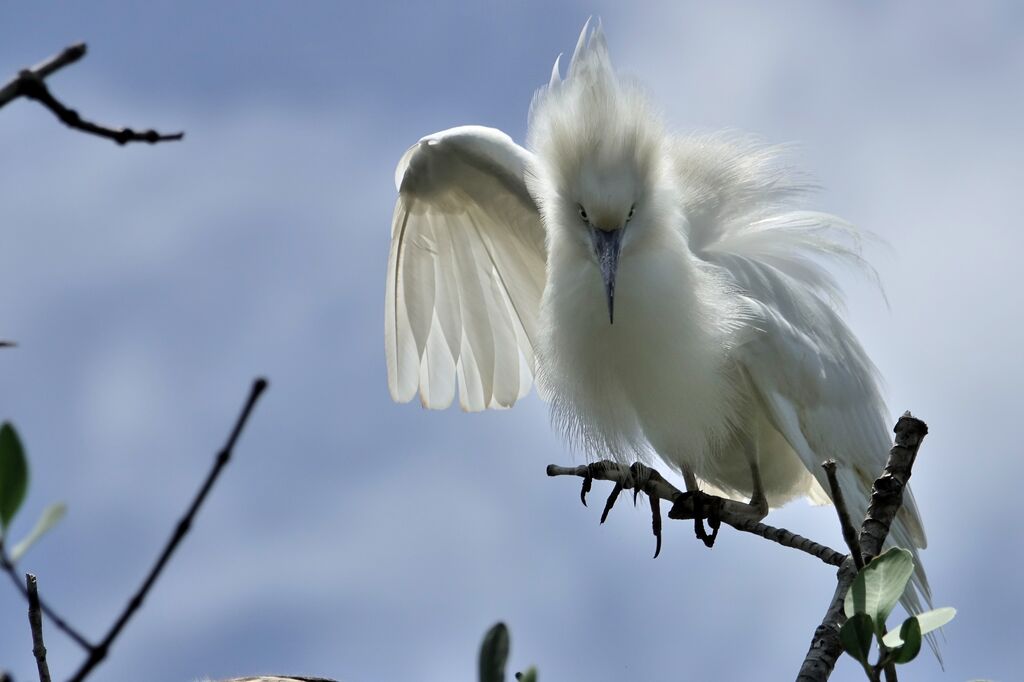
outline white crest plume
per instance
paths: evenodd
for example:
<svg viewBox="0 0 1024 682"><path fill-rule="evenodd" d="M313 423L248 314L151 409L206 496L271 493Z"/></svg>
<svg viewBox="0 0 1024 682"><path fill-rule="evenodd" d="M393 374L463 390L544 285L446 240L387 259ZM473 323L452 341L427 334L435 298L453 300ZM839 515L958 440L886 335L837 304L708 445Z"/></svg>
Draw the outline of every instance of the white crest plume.
<svg viewBox="0 0 1024 682"><path fill-rule="evenodd" d="M546 171L552 174L551 180L565 184L576 178L584 165L608 167L636 153L635 170L650 170L662 132L660 118L652 108L646 95L638 85L621 80L614 71L600 20L594 28L589 19L581 32L570 62L566 79L562 80L559 74L560 55L555 61L548 86L537 90L530 108L528 146Z"/></svg>

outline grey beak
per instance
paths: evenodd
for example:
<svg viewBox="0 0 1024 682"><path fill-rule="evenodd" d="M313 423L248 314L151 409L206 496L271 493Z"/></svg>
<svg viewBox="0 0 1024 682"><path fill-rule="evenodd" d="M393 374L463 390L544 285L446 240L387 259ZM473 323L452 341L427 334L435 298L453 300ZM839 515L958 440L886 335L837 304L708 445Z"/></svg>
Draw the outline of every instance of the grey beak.
<svg viewBox="0 0 1024 682"><path fill-rule="evenodd" d="M610 324L614 323L614 299L616 274L622 243L623 228L612 230L603 230L591 227L591 237L606 292Z"/></svg>

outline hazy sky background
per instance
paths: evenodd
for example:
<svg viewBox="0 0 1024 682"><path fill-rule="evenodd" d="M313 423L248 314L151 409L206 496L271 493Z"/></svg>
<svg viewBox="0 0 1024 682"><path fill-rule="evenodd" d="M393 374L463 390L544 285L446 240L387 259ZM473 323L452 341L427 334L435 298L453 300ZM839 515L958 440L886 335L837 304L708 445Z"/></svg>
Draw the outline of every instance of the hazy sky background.
<svg viewBox="0 0 1024 682"><path fill-rule="evenodd" d="M385 383L382 313L395 164L403 151L424 134L466 122L497 126L522 141L529 101L559 52L570 52L587 15L602 15L616 66L644 81L677 130L739 129L800 146L794 158L824 187L812 202L880 235L889 245L870 252L885 284L890 309L865 279L846 275L850 322L885 375L892 414L911 409L932 426L915 469L914 487L931 539L924 556L938 605L958 607L944 644L946 675L927 654L908 671L909 679L1019 679L1024 525L1019 519L1021 382L1020 202L1024 145L1024 7L1017 3L600 3L176 3L24 3L0 7L0 80L78 40L89 41L89 56L49 80L54 93L99 122L187 131L184 143L124 148L65 129L35 103L20 101L0 110L0 332L20 347L0 352L0 417L17 423L34 466L30 494L13 534L25 533L47 503L67 500L70 516L24 560L49 600L90 636L99 638L144 574L220 447L254 376L267 375L272 384L197 525L95 679L165 682L272 672L331 676L344 681L474 680L477 644L487 627L500 618L512 628L512 669L538 664L542 680L791 680L833 591L833 570L801 554L725 529L712 552L695 541L689 524L667 523L662 557L654 561L647 509L622 502L603 528L597 524L606 485L595 484L595 506L581 507L576 480L545 478L545 464L570 460L534 394L510 411L473 415L392 404ZM0 662L22 682L35 677L24 605L5 581L0 587ZM842 547L833 511L798 502L771 514L767 521ZM82 660L76 647L48 625L47 643L55 679L65 679ZM862 679L847 659L832 679Z"/></svg>

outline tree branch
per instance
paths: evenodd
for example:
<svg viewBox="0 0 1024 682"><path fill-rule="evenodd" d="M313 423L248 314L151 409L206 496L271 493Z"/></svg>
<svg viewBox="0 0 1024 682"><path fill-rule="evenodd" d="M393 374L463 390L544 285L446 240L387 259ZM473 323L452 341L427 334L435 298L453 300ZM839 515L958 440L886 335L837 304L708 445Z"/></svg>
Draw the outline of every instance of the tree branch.
<svg viewBox="0 0 1024 682"><path fill-rule="evenodd" d="M840 566L847 557L842 553L784 529L770 526L751 518L748 504L723 498L713 498L719 520L738 530L753 534L786 547L793 548L813 556L830 565ZM592 479L612 481L623 489L634 489L636 484L630 468L609 460L603 460L592 464L573 467L551 465L547 467L547 476L576 476L584 479L584 494L589 489L588 482ZM674 519L691 519L709 509L695 509L693 497L688 497L665 479L656 470L645 467L646 481L642 483L639 490L647 494L673 503L673 511L668 516ZM614 495L608 501L613 502Z"/></svg>
<svg viewBox="0 0 1024 682"><path fill-rule="evenodd" d="M111 646L124 627L142 604L146 596L181 541L189 531L194 518L223 469L230 460L234 446L244 427L258 399L267 386L267 381L262 378L255 380L248 398L223 449L217 454L213 466L185 514L178 523L174 532L137 592L130 599L122 612L101 642L90 650L88 657L72 678L72 682L81 682L106 656Z"/></svg>
<svg viewBox="0 0 1024 682"><path fill-rule="evenodd" d="M89 651L95 646L89 641L49 606L47 602L40 598L41 611L53 622L55 626L85 650ZM30 597L26 586L18 576L15 566L10 560L6 553L2 540L0 540L0 568L7 574L26 600Z"/></svg>
<svg viewBox="0 0 1024 682"><path fill-rule="evenodd" d="M826 682L843 651L839 636L839 629L845 620L844 607L845 595L852 584L858 572L853 559L848 557L837 573L837 586L822 622L815 630L810 648L798 673L797 682Z"/></svg>
<svg viewBox="0 0 1024 682"><path fill-rule="evenodd" d="M864 565L879 554L902 502L903 491L909 480L919 447L928 430L925 423L906 412L898 421L894 429L896 437L884 471L874 483L868 512L862 524L859 540ZM858 572L852 558L839 569L836 590L822 623L816 628L810 647L798 674L797 682L826 682L843 650L838 630L846 620L843 608L845 596Z"/></svg>
<svg viewBox="0 0 1024 682"><path fill-rule="evenodd" d="M21 70L18 75L0 89L0 108L19 97L23 97L37 101L52 112L60 121L71 128L114 141L121 145L131 142L146 142L151 144L166 141L175 141L183 139L184 133L163 134L154 130L136 131L130 128L115 129L83 119L77 111L66 106L51 93L43 80L56 71L81 59L86 53L86 44L80 43L69 47L60 53L31 68Z"/></svg>
<svg viewBox="0 0 1024 682"><path fill-rule="evenodd" d="M44 79L58 70L79 60L86 54L87 48L84 43L79 43L66 48L60 53L27 70L38 78ZM20 76L7 83L0 91L0 108L20 96Z"/></svg>
<svg viewBox="0 0 1024 682"><path fill-rule="evenodd" d="M881 476L873 483L871 500L859 537L865 564L880 554L891 525L902 503L904 489L908 483L920 444L929 431L925 422L912 416L909 412L905 412L898 421L894 429L896 435L895 444L891 450L886 466Z"/></svg>
<svg viewBox="0 0 1024 682"><path fill-rule="evenodd" d="M46 658L46 650L43 640L41 615L36 576L32 574L25 574L29 606L28 613L33 643L33 654L36 659L39 678L40 682L50 682L51 680Z"/></svg>
<svg viewBox="0 0 1024 682"><path fill-rule="evenodd" d="M828 460L821 465L825 471L830 488L831 498L840 522L843 537L848 547L856 565L858 571L862 569L864 565L861 548L857 534L848 512L842 490L837 479L836 470L837 464L835 460Z"/></svg>

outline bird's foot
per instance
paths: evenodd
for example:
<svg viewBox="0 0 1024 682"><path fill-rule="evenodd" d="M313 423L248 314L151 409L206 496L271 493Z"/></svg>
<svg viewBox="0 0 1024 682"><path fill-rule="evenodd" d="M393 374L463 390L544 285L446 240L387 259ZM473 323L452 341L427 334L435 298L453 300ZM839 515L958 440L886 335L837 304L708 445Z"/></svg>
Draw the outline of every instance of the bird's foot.
<svg viewBox="0 0 1024 682"><path fill-rule="evenodd" d="M699 490L694 490L681 493L674 501L672 509L667 513L670 519L694 519L695 536L709 548L713 547L721 524L720 512L725 498L710 495ZM706 519L711 530L710 534L704 524Z"/></svg>
<svg viewBox="0 0 1024 682"><path fill-rule="evenodd" d="M627 488L632 488L634 492L633 499L635 506L639 492L645 492L647 484L652 480L652 473L657 474L653 470L641 463L637 462L629 467L628 475L623 478L616 479L612 490L607 499L600 518L600 524L604 523L622 491ZM605 478L600 474L607 470L609 466L618 466L606 460L587 465L587 472L584 476L580 496L582 504L587 505L586 496L591 490L594 477ZM656 495L649 495L652 518L652 530L656 540L656 550L654 554L654 559L658 557L661 551L662 539L661 531L662 527L660 508L660 498Z"/></svg>
<svg viewBox="0 0 1024 682"><path fill-rule="evenodd" d="M652 532L656 539L656 548L653 558L657 558L660 554L662 543L662 524L660 508L660 497L648 488L656 476L661 477L654 470L640 462L635 462L630 468L630 475L633 485L633 501L635 507L639 493L644 491L648 496L652 518Z"/></svg>

